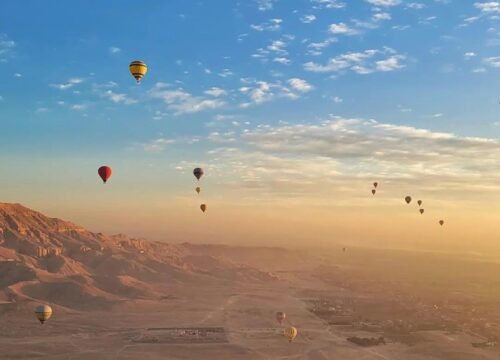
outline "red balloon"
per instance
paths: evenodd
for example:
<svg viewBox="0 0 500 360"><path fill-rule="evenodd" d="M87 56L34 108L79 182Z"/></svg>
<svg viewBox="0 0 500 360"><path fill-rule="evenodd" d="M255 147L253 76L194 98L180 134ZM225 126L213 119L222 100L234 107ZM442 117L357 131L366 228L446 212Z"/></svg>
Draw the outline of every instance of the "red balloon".
<svg viewBox="0 0 500 360"><path fill-rule="evenodd" d="M98 169L98 173L105 184L110 177L111 177L112 173L112 169L108 166L102 166Z"/></svg>

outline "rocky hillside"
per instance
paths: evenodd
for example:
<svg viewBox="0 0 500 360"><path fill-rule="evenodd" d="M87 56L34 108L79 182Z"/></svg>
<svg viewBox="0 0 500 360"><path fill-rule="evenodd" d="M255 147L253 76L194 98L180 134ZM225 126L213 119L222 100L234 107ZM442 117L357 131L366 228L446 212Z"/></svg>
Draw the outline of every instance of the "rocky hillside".
<svg viewBox="0 0 500 360"><path fill-rule="evenodd" d="M265 281L276 281L276 277L270 273L255 269L247 261L237 262L227 246L218 256L215 246L209 248L199 245L184 244L176 245L130 238L124 235L109 236L91 232L73 223L49 217L18 204L0 204L0 298L1 303L18 303L24 301L45 301L67 307L81 310L107 307L118 301L130 299L158 299L165 295L169 285L191 282L228 281L240 282Z"/></svg>

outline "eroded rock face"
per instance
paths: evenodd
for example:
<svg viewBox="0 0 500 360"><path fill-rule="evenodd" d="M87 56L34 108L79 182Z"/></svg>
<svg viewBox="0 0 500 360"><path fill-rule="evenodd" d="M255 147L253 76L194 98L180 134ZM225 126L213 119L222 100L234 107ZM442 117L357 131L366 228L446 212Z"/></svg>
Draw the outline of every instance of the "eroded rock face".
<svg viewBox="0 0 500 360"><path fill-rule="evenodd" d="M132 239L122 234L108 236L101 233L94 233L72 223L49 217L18 204L8 204L0 203L0 270L4 269L0 283L0 295L6 298L8 294L14 294L16 298L28 297L76 308L80 306L81 299L86 299L91 303L105 308L109 302L120 301L124 298L159 298L162 294L157 291L168 283L206 280L237 281L274 281L274 278L267 273L234 261L234 254L227 253L227 247L221 247L218 255L215 247L210 256L204 255L206 248L198 245L176 245L159 242L152 242L142 239ZM58 297L52 292L47 292L47 288L57 291Z"/></svg>

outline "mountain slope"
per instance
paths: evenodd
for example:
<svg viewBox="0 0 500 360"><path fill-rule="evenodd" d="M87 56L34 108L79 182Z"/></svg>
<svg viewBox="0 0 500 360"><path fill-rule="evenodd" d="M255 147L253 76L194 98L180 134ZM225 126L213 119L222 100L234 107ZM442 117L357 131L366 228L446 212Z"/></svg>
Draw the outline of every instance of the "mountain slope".
<svg viewBox="0 0 500 360"><path fill-rule="evenodd" d="M218 281L276 281L272 274L256 269L246 263L239 263L229 259L226 250L222 256L217 256L216 248L211 247L209 252L203 246L187 244L177 245L130 238L124 235L109 236L91 232L73 223L49 217L21 205L0 203L0 298L10 302L29 301L44 301L70 308L83 310L97 308L105 308L116 302L131 299L159 299L167 293L169 285L179 283Z"/></svg>

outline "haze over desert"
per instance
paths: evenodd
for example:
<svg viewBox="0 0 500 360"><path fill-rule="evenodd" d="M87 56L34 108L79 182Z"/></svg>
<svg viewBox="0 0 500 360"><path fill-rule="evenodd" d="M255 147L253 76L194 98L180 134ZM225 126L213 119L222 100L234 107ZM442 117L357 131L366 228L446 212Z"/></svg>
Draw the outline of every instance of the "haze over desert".
<svg viewBox="0 0 500 360"><path fill-rule="evenodd" d="M492 360L500 357L500 165L500 76L500 0L146 0L19 0L2 2L0 13L0 359L85 360L138 359L275 360Z"/></svg>

